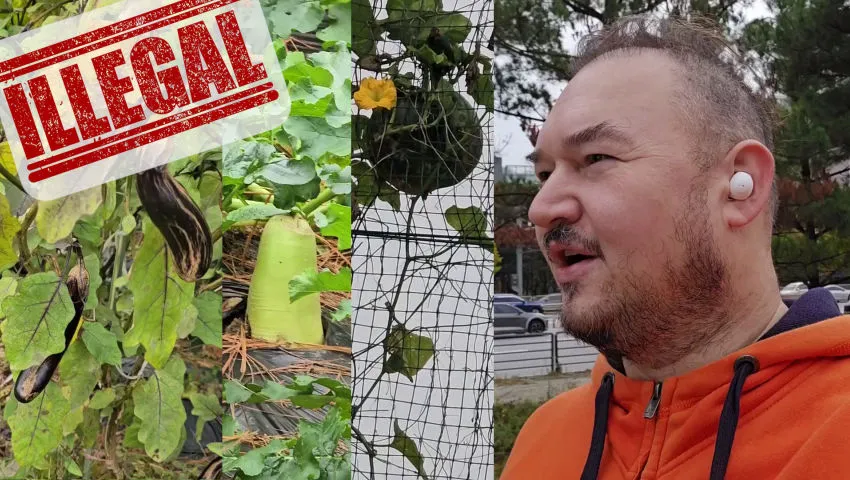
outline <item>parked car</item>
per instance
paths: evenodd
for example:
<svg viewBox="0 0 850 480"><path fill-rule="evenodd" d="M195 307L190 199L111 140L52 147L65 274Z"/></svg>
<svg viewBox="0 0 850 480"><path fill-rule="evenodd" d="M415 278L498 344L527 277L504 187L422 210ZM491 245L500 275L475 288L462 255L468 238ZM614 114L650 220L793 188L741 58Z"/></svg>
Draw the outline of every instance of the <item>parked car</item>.
<svg viewBox="0 0 850 480"><path fill-rule="evenodd" d="M544 311L542 304L533 301L529 301L517 295L507 294L495 294L493 300L496 303L508 304L516 307L525 312L534 312L543 313Z"/></svg>
<svg viewBox="0 0 850 480"><path fill-rule="evenodd" d="M546 314L556 314L561 311L562 305L562 294L559 292L545 295L536 300L541 304L543 308L543 312Z"/></svg>
<svg viewBox="0 0 850 480"><path fill-rule="evenodd" d="M494 302L493 307L494 328L496 329L496 333L506 333L506 331L513 331L519 333L541 333L546 331L547 327L546 319L541 316L537 313L526 312L510 304Z"/></svg>
<svg viewBox="0 0 850 480"><path fill-rule="evenodd" d="M834 284L832 285L828 285L823 288L828 289L835 299L837 303L845 303L850 302L850 289L844 287L840 285Z"/></svg>
<svg viewBox="0 0 850 480"><path fill-rule="evenodd" d="M786 301L794 301L798 300L801 296L808 292L808 287L802 282L792 282L787 285L781 289L780 294L782 299Z"/></svg>

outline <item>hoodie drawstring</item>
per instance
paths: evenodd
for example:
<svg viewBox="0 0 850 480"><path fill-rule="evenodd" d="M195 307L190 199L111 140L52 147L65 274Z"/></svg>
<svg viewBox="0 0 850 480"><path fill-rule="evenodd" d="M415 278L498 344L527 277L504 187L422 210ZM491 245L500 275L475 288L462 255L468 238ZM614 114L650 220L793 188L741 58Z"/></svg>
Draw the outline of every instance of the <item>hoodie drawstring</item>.
<svg viewBox="0 0 850 480"><path fill-rule="evenodd" d="M744 384L747 376L759 370L758 362L754 357L747 355L736 359L734 366L734 374L721 414L717 432L714 454L711 467L710 480L722 480L725 475L731 453L734 438L740 414L740 401Z"/></svg>
<svg viewBox="0 0 850 480"><path fill-rule="evenodd" d="M758 371L759 365L756 358L748 354L737 359L734 364L734 373L720 417L710 475L710 480L723 480L728 464L740 413L740 401L745 380L749 375ZM613 391L614 374L608 371L603 378L595 399L595 414L590 448L580 480L596 480L600 468L602 455L604 450L610 399Z"/></svg>
<svg viewBox="0 0 850 480"><path fill-rule="evenodd" d="M581 480L596 480L597 478L605 443L605 438L607 431L607 424L610 400L613 390L614 373L608 372L603 378L595 399L595 411L594 420L590 450L581 476Z"/></svg>

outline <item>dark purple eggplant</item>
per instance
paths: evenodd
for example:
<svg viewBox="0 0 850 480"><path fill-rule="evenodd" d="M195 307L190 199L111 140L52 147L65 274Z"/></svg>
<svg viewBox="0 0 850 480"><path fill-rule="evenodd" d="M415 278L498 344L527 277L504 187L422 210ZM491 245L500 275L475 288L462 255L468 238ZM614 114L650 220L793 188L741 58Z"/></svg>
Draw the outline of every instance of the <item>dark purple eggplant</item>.
<svg viewBox="0 0 850 480"><path fill-rule="evenodd" d="M179 276L187 282L195 282L205 274L211 263L213 247L212 236L203 214L187 192L168 172L164 165L141 172L136 177L138 195L145 210L158 230L162 233L169 250L173 256L175 267Z"/></svg>
<svg viewBox="0 0 850 480"><path fill-rule="evenodd" d="M30 367L20 373L16 382L14 392L15 398L22 403L28 403L40 394L46 387L73 339L80 325L89 289L89 275L84 263L82 252L77 245L73 250L77 257L77 263L67 272L66 283L75 311L74 319L66 326L64 334L65 338L65 347L61 352L50 355L39 365Z"/></svg>

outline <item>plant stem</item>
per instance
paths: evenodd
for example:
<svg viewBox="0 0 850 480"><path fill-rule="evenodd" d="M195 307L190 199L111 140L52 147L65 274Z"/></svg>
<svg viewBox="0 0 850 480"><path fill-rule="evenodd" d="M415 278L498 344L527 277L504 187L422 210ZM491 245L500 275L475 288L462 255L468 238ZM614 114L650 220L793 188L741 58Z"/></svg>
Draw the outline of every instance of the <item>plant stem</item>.
<svg viewBox="0 0 850 480"><path fill-rule="evenodd" d="M201 288L199 289L199 293L201 293L205 291L212 291L216 289L222 285L223 279L221 276L213 281L205 285Z"/></svg>
<svg viewBox="0 0 850 480"><path fill-rule="evenodd" d="M38 210L38 202L36 201L30 206L26 212L23 220L21 223L21 229L18 233L18 239L19 247L22 263L26 265L30 263L31 257L31 253L28 246L27 233L35 218Z"/></svg>
<svg viewBox="0 0 850 480"><path fill-rule="evenodd" d="M5 166L0 163L0 174L9 182L17 188L22 192L26 193L19 179L5 168Z"/></svg>
<svg viewBox="0 0 850 480"><path fill-rule="evenodd" d="M115 257L113 262L112 279L110 287L109 302L109 306L110 310L114 310L116 301L116 282L119 277L120 273L123 267L126 245L125 247L125 235L119 232L117 241Z"/></svg>
<svg viewBox="0 0 850 480"><path fill-rule="evenodd" d="M258 226L262 226L268 221L265 219L261 219L259 220L247 220L236 222L230 225L230 229L237 228L249 227Z"/></svg>
<svg viewBox="0 0 850 480"><path fill-rule="evenodd" d="M325 203L331 200L337 196L332 189L328 188L323 191L314 199L306 203L301 209L302 214L306 217L312 212L321 206Z"/></svg>

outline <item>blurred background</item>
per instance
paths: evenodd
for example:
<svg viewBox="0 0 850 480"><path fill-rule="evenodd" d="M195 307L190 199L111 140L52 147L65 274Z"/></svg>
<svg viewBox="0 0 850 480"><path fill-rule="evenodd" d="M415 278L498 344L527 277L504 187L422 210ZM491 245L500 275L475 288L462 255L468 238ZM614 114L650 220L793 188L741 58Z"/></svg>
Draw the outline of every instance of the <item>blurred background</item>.
<svg viewBox="0 0 850 480"><path fill-rule="evenodd" d="M495 283L494 324L497 336L494 349L496 382L494 420L497 479L520 427L533 410L546 399L584 383L597 351L567 336L555 325L561 302L557 287L536 244L526 213L539 186L525 157L533 150L534 135L569 79L568 66L579 38L625 15L644 13L660 16L701 14L717 19L729 40L744 54L752 72L750 85L772 99L781 122L777 129L775 154L780 200L779 217L773 235L773 257L784 301L789 305L810 288L828 287L842 311L850 311L850 120L850 8L842 2L827 0L672 0L550 0L497 0L495 4L496 93L495 216L494 234L498 251Z"/></svg>

